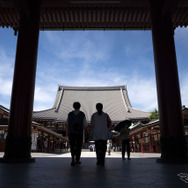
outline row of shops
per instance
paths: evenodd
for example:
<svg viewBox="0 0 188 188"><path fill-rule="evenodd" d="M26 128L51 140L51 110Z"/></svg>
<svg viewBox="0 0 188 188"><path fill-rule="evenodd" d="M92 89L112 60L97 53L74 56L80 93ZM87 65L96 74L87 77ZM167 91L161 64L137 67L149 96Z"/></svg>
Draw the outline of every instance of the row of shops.
<svg viewBox="0 0 188 188"><path fill-rule="evenodd" d="M161 152L160 141L160 124L159 120L155 120L155 121L144 123L141 121L136 122L130 126L130 129L129 134L131 151L134 152L142 152L155 153L159 153ZM188 151L188 108L184 107L182 109L183 118L184 130L187 147L187 153ZM118 135L116 136L114 136L114 140L115 145L117 148L121 148L121 143L120 136Z"/></svg>
<svg viewBox="0 0 188 188"><path fill-rule="evenodd" d="M44 152L55 152L60 151L64 149L65 151L68 146L68 141L67 137L64 137L63 135L56 132L43 126L43 125L36 122L32 121L32 127L31 142L32 142L31 146L31 150L33 151ZM6 108L0 105L0 150L1 152L5 150L5 143L8 131L8 124L9 110Z"/></svg>
<svg viewBox="0 0 188 188"><path fill-rule="evenodd" d="M145 123L145 124L140 121L130 127L130 142L132 150L132 151L139 152L155 152L159 153L161 152L160 141L160 124L159 120L156 120L151 122ZM187 109L184 105L182 109L182 110L184 129L185 136L187 147L187 153L188 151L188 107Z"/></svg>
<svg viewBox="0 0 188 188"><path fill-rule="evenodd" d="M58 152L63 150L67 150L68 146L68 139L60 134L59 134L40 125L34 122L32 122L32 126L31 143L31 149L32 151L43 152ZM8 131L8 126L7 124L5 125L0 125L0 150L1 152L5 150L5 143Z"/></svg>

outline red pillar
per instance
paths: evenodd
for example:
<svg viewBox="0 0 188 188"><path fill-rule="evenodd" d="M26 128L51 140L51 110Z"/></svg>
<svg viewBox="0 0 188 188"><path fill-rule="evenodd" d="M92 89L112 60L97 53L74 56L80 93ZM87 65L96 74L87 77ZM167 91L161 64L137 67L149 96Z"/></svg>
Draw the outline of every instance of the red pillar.
<svg viewBox="0 0 188 188"><path fill-rule="evenodd" d="M6 146L4 158L3 157L2 161L7 162L23 162L34 162L34 159L31 158L31 127L33 107L34 93L35 84L36 66L37 62L38 40L39 35L40 13L40 0L32 0L28 6L30 13L28 17L24 14L20 14L19 33L18 32L17 48L15 64L13 84L12 91L9 122L8 135L6 141Z"/></svg>
<svg viewBox="0 0 188 188"><path fill-rule="evenodd" d="M48 142L47 147L47 152L50 152L51 150L51 144L50 135L48 133L48 140L47 144Z"/></svg>
<svg viewBox="0 0 188 188"><path fill-rule="evenodd" d="M42 131L41 132L42 138L41 143L41 147L43 153L44 151L44 135Z"/></svg>
<svg viewBox="0 0 188 188"><path fill-rule="evenodd" d="M143 153L144 152L143 143L143 139L142 134L140 139L141 149L140 147L141 151L139 151Z"/></svg>
<svg viewBox="0 0 188 188"><path fill-rule="evenodd" d="M153 138L152 133L149 134L150 142L150 151L149 152L153 153L154 152L153 147Z"/></svg>
<svg viewBox="0 0 188 188"><path fill-rule="evenodd" d="M53 135L53 143L52 150L54 153L55 149L55 137Z"/></svg>
<svg viewBox="0 0 188 188"><path fill-rule="evenodd" d="M158 0L150 0L151 15L152 31L153 44L156 76L157 88L158 100L160 123L160 131L161 135L160 139L161 145L161 159L157 161L166 162L174 162L181 161L186 158L186 144L184 134L184 130L182 122L182 115L179 82L177 66L176 55L174 40L174 32L170 15L166 13L166 15L162 14L163 6L164 1Z"/></svg>

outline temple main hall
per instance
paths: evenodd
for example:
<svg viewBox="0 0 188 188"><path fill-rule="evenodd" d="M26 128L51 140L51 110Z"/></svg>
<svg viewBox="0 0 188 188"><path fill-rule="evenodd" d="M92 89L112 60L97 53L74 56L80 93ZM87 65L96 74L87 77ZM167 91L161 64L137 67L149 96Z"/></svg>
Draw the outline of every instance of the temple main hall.
<svg viewBox="0 0 188 188"><path fill-rule="evenodd" d="M44 125L46 127L55 131L62 134L63 136L67 136L67 131L66 122L68 113L73 110L73 103L77 101L81 103L81 109L85 114L89 126L90 124L91 115L96 111L96 107L95 107L98 102L102 103L104 107L104 112L108 113L114 125L117 123L126 119L131 119L132 122L136 122L140 121L144 123L148 122L149 118L150 112L141 111L133 108L130 101L127 88L125 85L121 86L91 87L83 87L65 86L59 85L57 91L56 97L52 108L42 110L33 112L33 120Z"/></svg>

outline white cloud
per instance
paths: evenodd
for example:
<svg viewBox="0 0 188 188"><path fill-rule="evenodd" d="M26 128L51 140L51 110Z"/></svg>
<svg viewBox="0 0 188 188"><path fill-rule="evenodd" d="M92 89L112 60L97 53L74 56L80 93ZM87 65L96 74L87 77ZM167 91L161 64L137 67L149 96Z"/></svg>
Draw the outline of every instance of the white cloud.
<svg viewBox="0 0 188 188"><path fill-rule="evenodd" d="M0 49L0 104L5 105L5 107L9 108L10 104L10 99L12 86L13 72L13 64L14 60L13 58L13 54L8 54L1 46Z"/></svg>
<svg viewBox="0 0 188 188"><path fill-rule="evenodd" d="M153 60L151 47L148 45L143 46L142 43L137 46L129 42L132 46L128 45L128 37L126 40L126 44L123 46L115 41L114 35L109 34L109 32L94 32L81 32L68 33L64 32L43 32L40 37L40 50L39 55L42 59L39 59L37 69L37 77L36 82L34 110L43 110L52 107L56 95L58 84L62 85L77 86L102 86L123 85L127 85L129 95L133 108L146 111L150 111L157 107L156 83L155 82L153 69ZM10 97L12 81L14 57L0 48L1 65L0 68L0 101L1 104L8 104L3 100L5 96ZM125 56L128 55L129 59L124 58L127 64L128 65L118 64L111 67L112 62L110 66L111 56L115 56L114 61L116 60L117 56L113 48L115 48L119 52L124 50ZM188 78L183 77L181 82L182 104L188 105L188 85L187 87ZM183 40L180 34L177 38ZM121 46L122 49L117 48Z"/></svg>
<svg viewBox="0 0 188 188"><path fill-rule="evenodd" d="M13 54L8 54L8 52L6 52L0 45L0 66L1 64L0 69L0 77L3 78L1 77L5 78L9 78L12 77L13 71L13 64L14 66L13 62L14 62Z"/></svg>
<svg viewBox="0 0 188 188"><path fill-rule="evenodd" d="M36 101L43 102L52 101L52 99L50 95L51 93L49 90L49 88L46 88L36 87L35 92L35 97L36 95L35 100ZM45 91L46 89L46 93Z"/></svg>
<svg viewBox="0 0 188 188"><path fill-rule="evenodd" d="M184 106L188 107L188 75L186 75L182 78L180 87L182 100L182 105L186 105Z"/></svg>
<svg viewBox="0 0 188 188"><path fill-rule="evenodd" d="M156 85L155 80L151 78L151 79L139 77L139 75L137 76L133 76L133 77L129 79L127 87L128 89L130 100L132 104L133 108L137 108L140 110L147 111L151 111L158 107L157 102Z"/></svg>
<svg viewBox="0 0 188 188"><path fill-rule="evenodd" d="M52 86L51 83L45 83L47 84L39 85L37 84L35 88L34 103L34 110L36 111L40 110L44 110L52 107L53 106L53 102L54 102L57 89L57 87Z"/></svg>
<svg viewBox="0 0 188 188"><path fill-rule="evenodd" d="M47 84L52 85L56 84L54 87L54 92L50 92L43 87L43 92L48 92L48 96L52 97L54 101L57 88L57 84L72 86L101 86L124 85L128 85L129 96L134 108L138 107L142 110L152 110L156 107L155 81L150 82L145 78L144 80L141 74L130 74L133 72L137 72L137 67L131 67L135 70L131 72L130 68L126 67L126 64L122 71L123 64L120 69L119 64L113 68L109 65L112 52L113 57L119 49L114 49L114 35L105 36L109 34L108 32L103 32L92 34L92 32L68 32L70 33L62 32L45 32L43 38L41 41L45 50L55 58L50 62L46 63L47 66L40 66L37 74L38 80L37 84L44 85L48 88ZM147 46L144 50L139 44L138 48L147 53L151 50ZM149 59L145 59L140 62L141 65L144 61L149 67ZM132 56L133 60L135 56L137 52L133 52ZM150 90L150 97L146 96L148 90ZM116 48L121 47L120 45L116 43ZM45 63L38 62L40 64L45 65ZM36 100L39 94L36 93ZM138 88L138 84L143 85ZM41 104L45 104L42 101L41 99ZM52 107L52 103L48 108ZM47 40L49 45L46 45ZM132 50L134 48L128 48ZM135 77L135 75L140 75ZM40 101L38 100L36 104Z"/></svg>
<svg viewBox="0 0 188 188"><path fill-rule="evenodd" d="M35 102L38 110L45 106L44 103L46 101L46 109L52 107L53 103L55 99L57 88L57 84L69 86L110 86L123 85L127 85L128 89L128 92L133 108L139 109L145 111L150 111L157 107L156 88L155 80L153 79L143 78L140 74L135 73L131 75L127 76L120 74L118 69L114 69L106 67L107 68L102 68L96 72L91 68L93 67L87 66L84 71L79 73L74 77L70 78L65 75L62 76L62 79L56 77L56 82L54 82L55 73L50 75L48 78L48 82L45 83L45 87L36 89L36 95ZM42 105L37 105L40 103ZM52 87L53 84L53 89Z"/></svg>
<svg viewBox="0 0 188 188"><path fill-rule="evenodd" d="M9 96L10 98L11 94L12 84L12 80L7 80L0 78L0 87L1 85L0 91L0 95L2 95Z"/></svg>
<svg viewBox="0 0 188 188"><path fill-rule="evenodd" d="M76 32L45 32L45 37L49 42L50 46L47 46L47 50L54 54L55 56L64 61L69 61L75 58L79 58L83 61L90 61L90 63L94 63L99 60L102 61L106 61L109 57L109 53L112 47L113 39L110 41L106 38L104 37L105 33L100 34L96 33L93 36L92 32L86 31L87 32L82 31L78 31Z"/></svg>

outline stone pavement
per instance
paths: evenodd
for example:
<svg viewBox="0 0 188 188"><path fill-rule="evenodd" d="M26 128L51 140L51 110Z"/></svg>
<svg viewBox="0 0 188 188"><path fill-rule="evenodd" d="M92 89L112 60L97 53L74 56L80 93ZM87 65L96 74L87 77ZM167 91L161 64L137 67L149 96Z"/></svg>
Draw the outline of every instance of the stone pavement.
<svg viewBox="0 0 188 188"><path fill-rule="evenodd" d="M58 188L62 187L72 188L83 187L81 188L89 187L93 188L98 187L109 188L113 187L142 188L181 188L188 187L188 164L166 164L156 163L156 159L160 157L160 154L138 153L131 153L131 161L121 159L121 152L113 152L110 156L106 155L106 162L104 167L98 166L96 164L96 157L95 152L82 152L82 165L70 166L71 159L70 156L70 151L66 153L59 153L55 154L51 153L32 153L32 157L36 159L36 163L16 164L8 164L0 163L0 187L5 188L49 188L53 187ZM4 153L0 153L0 157L2 157Z"/></svg>

